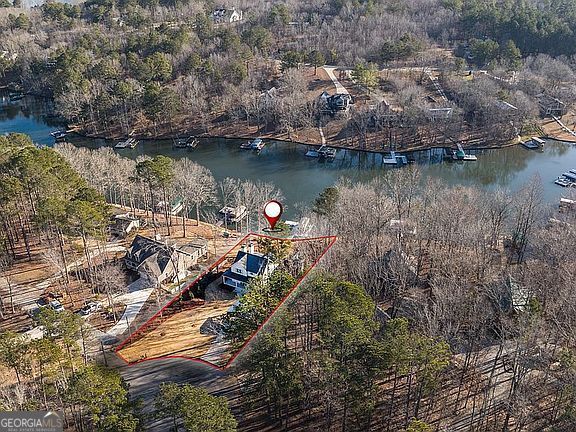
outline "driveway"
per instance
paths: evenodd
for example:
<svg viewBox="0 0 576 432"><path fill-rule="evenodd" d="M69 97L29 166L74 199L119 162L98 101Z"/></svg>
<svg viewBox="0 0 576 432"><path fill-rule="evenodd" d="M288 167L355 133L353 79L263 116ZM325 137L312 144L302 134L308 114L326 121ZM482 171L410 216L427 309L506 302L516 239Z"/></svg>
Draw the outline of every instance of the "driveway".
<svg viewBox="0 0 576 432"><path fill-rule="evenodd" d="M334 84L335 85L336 93L341 94L349 94L348 90L339 82L334 73L334 71L338 68L329 66L324 66L323 68L326 72Z"/></svg>
<svg viewBox="0 0 576 432"><path fill-rule="evenodd" d="M130 326L151 294L154 290L154 288L144 288L146 285L146 281L142 278L140 278L127 287L127 293L118 296L113 299L115 303L121 302L127 305L123 315L116 324L116 325L106 332L108 336L116 337L122 334L128 330L135 331Z"/></svg>

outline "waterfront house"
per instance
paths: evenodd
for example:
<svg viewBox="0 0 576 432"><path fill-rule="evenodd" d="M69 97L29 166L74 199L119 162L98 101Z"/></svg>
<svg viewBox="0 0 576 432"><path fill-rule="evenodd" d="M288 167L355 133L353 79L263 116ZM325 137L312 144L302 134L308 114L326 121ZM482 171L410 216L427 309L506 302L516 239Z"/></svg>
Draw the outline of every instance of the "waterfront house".
<svg viewBox="0 0 576 432"><path fill-rule="evenodd" d="M251 243L247 252L244 247L238 253L231 267L223 273L223 281L224 285L233 289L239 296L245 292L247 284L254 278L260 278L267 279L276 267L269 257L263 254L254 251L253 245Z"/></svg>
<svg viewBox="0 0 576 432"><path fill-rule="evenodd" d="M166 203L163 201L158 202L156 206L156 211L159 213L163 213L167 210L170 215L175 216L179 214L184 208L183 200L179 198L174 200L169 203L169 207L170 208L166 209Z"/></svg>
<svg viewBox="0 0 576 432"><path fill-rule="evenodd" d="M222 23L232 23L240 21L243 19L243 12L240 10L236 10L235 8L229 9L222 7L223 8L218 8L213 11L212 16L213 21L217 24Z"/></svg>
<svg viewBox="0 0 576 432"><path fill-rule="evenodd" d="M556 98L549 95L543 94L537 95L537 97L540 108L541 115L546 116L550 116L561 117L566 114L567 110L566 104L562 101Z"/></svg>
<svg viewBox="0 0 576 432"><path fill-rule="evenodd" d="M237 223L243 220L247 215L247 210L245 206L241 205L237 207L226 206L219 210L219 216L220 220L224 223Z"/></svg>
<svg viewBox="0 0 576 432"><path fill-rule="evenodd" d="M565 198L560 198L559 207L559 212L562 213L572 213L576 214L576 200L573 200Z"/></svg>
<svg viewBox="0 0 576 432"><path fill-rule="evenodd" d="M319 97L320 103L324 106L324 110L333 113L340 111L347 111L352 101L352 95L341 93L330 95L324 91Z"/></svg>
<svg viewBox="0 0 576 432"><path fill-rule="evenodd" d="M186 270L197 262L201 258L207 255L207 242L203 239L197 239L182 246L170 245L141 235L137 235L128 249L125 258L126 267L131 270L138 272L141 277L150 279L154 282L161 283L170 282L185 274Z"/></svg>

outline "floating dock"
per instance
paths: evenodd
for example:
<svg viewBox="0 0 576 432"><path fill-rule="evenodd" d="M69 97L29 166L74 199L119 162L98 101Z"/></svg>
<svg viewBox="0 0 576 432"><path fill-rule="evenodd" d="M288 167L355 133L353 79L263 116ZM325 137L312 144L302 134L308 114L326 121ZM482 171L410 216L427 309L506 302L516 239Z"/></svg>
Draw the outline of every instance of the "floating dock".
<svg viewBox="0 0 576 432"><path fill-rule="evenodd" d="M406 156L402 155L397 155L393 150L388 158L388 156L383 156L382 163L388 165L393 165L397 166L406 165L408 164L408 160Z"/></svg>
<svg viewBox="0 0 576 432"><path fill-rule="evenodd" d="M139 142L134 138L128 138L127 140L118 142L115 146L116 150L117 149L131 148L132 149L136 147Z"/></svg>

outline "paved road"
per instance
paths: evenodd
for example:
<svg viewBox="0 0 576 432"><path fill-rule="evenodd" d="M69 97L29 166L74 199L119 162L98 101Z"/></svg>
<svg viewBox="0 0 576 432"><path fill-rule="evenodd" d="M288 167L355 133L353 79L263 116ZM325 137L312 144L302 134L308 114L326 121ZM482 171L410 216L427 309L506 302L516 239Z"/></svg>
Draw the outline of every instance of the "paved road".
<svg viewBox="0 0 576 432"><path fill-rule="evenodd" d="M126 381L130 386L130 393L133 398L138 398L142 399L144 415L152 412L154 408L154 397L158 394L160 384L164 382L175 382L181 384L187 383L206 388L213 396L225 396L236 415L239 415L237 408L239 404L239 386L234 376L227 371L220 371L203 364L183 359L154 360L140 363L132 366L128 366L113 354L107 353L107 358L110 366L116 367ZM146 430L150 432L162 432L170 429L170 421L146 420Z"/></svg>

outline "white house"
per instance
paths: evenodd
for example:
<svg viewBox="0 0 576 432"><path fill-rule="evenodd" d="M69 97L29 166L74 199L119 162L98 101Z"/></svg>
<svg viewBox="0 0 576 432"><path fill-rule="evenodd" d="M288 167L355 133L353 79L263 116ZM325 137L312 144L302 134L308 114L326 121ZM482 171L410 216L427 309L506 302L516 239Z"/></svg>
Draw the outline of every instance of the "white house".
<svg viewBox="0 0 576 432"><path fill-rule="evenodd" d="M243 14L241 10L236 10L235 8L229 9L223 7L214 10L212 16L214 23L232 23L240 21L243 19Z"/></svg>
<svg viewBox="0 0 576 432"><path fill-rule="evenodd" d="M246 287L250 280L259 277L265 279L269 277L277 266L265 255L255 252L251 244L248 252L243 249L239 251L231 267L223 273L223 284L233 289L238 295L242 295L246 291Z"/></svg>
<svg viewBox="0 0 576 432"><path fill-rule="evenodd" d="M125 237L133 231L140 227L140 221L138 218L134 217L129 214L121 214L114 217L113 223L110 227L111 234L119 236Z"/></svg>

